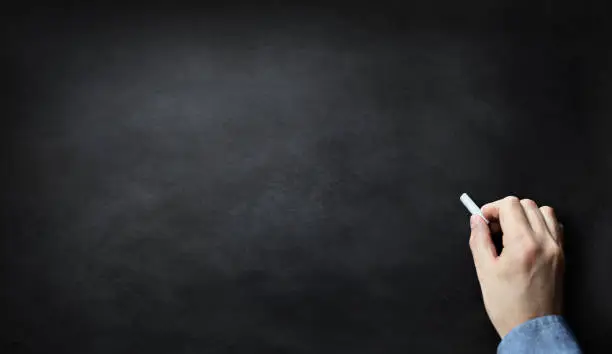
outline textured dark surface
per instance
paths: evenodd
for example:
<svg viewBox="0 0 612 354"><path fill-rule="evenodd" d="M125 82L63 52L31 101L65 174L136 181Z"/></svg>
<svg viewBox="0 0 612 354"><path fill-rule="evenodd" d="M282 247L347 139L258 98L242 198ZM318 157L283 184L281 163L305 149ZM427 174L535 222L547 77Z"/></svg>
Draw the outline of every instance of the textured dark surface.
<svg viewBox="0 0 612 354"><path fill-rule="evenodd" d="M119 6L46 8L33 7L4 17L2 157L2 287L3 353L492 353L498 340L484 312L468 246L468 217L457 197L466 190L480 203L515 193L556 207L567 227L567 308L569 321L586 350L603 353L606 333L612 333L612 204L609 200L612 174L610 45L602 6L565 7L531 3L529 7L463 3L447 7L439 2L428 9L420 6L371 8L315 7L148 8L145 12Z"/></svg>

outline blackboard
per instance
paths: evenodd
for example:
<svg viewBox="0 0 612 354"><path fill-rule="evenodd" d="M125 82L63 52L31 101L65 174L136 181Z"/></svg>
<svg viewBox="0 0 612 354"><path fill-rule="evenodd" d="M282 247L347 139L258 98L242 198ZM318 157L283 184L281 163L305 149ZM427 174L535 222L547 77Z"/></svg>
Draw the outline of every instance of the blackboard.
<svg viewBox="0 0 612 354"><path fill-rule="evenodd" d="M609 181L612 176L610 42L603 34L608 26L602 6L472 2L457 4L434 2L428 5L400 4L358 6L220 5L85 5L29 7L4 16L3 85L2 299L3 353L492 353L499 341L484 311L468 245L468 216L457 197L467 191L479 204L513 194L555 207L567 229L566 316L585 350L601 353L612 328L611 275L612 224Z"/></svg>

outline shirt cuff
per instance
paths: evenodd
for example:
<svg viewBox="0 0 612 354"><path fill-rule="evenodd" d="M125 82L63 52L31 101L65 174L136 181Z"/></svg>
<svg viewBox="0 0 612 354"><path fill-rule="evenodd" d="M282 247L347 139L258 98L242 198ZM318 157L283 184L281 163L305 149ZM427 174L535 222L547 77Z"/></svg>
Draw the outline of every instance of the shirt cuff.
<svg viewBox="0 0 612 354"><path fill-rule="evenodd" d="M544 353L577 354L582 353L577 343L575 338L563 317L556 315L551 315L532 319L517 326L510 331L501 341L497 349L498 354L531 353L535 354Z"/></svg>

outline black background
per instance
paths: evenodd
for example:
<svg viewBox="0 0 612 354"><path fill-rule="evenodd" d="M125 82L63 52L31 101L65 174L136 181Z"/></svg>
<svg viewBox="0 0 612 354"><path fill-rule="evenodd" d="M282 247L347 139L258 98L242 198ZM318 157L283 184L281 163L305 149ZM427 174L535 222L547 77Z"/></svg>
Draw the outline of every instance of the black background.
<svg viewBox="0 0 612 354"><path fill-rule="evenodd" d="M457 197L468 191L479 204L512 194L555 207L567 228L566 316L587 352L605 352L612 328L612 261L611 146L611 41L607 35L609 6L591 3L453 1L420 3L326 4L301 6L282 3L171 5L88 4L28 5L2 14L2 284L3 353L492 353L499 341L484 312L468 245L468 216Z"/></svg>

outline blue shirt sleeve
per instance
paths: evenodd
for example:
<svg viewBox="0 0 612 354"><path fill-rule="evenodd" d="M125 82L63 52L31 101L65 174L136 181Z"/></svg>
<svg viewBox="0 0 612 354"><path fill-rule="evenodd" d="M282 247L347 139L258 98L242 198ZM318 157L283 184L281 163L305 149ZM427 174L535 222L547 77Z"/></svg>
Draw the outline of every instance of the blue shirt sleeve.
<svg viewBox="0 0 612 354"><path fill-rule="evenodd" d="M582 353L575 338L563 317L555 315L536 318L528 321L515 327L503 338L498 347L497 354L514 354L518 353L533 354L545 353L576 354Z"/></svg>

